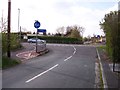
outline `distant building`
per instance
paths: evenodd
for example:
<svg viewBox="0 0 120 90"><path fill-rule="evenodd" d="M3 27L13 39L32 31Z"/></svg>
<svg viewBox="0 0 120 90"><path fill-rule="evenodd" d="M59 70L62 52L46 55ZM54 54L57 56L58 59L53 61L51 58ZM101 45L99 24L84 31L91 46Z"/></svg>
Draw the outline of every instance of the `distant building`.
<svg viewBox="0 0 120 90"><path fill-rule="evenodd" d="M101 36L97 37L99 36L93 36L95 37L91 37L92 44L93 43L97 43L106 42L106 37L105 36Z"/></svg>

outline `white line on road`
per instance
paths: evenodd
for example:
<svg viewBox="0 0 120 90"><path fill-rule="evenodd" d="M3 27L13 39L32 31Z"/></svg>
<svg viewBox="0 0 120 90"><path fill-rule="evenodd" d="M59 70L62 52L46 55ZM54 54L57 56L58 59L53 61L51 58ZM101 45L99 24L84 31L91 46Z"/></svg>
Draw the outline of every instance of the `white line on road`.
<svg viewBox="0 0 120 90"><path fill-rule="evenodd" d="M70 59L71 58L73 57L71 56L67 58L63 61L66 61Z"/></svg>
<svg viewBox="0 0 120 90"><path fill-rule="evenodd" d="M73 56L76 52L76 49L73 45L74 51Z"/></svg>
<svg viewBox="0 0 120 90"><path fill-rule="evenodd" d="M51 70L58 66L60 64L57 64L47 70L39 74L28 80L25 82L27 83L37 78ZM76 52L76 48L73 46L71 46L75 49L74 50L73 54L64 60L65 61L66 61L73 57L73 56Z"/></svg>
<svg viewBox="0 0 120 90"><path fill-rule="evenodd" d="M27 83L37 78L51 70L58 66L60 64L57 64L47 70L39 74L28 80L25 82Z"/></svg>
<svg viewBox="0 0 120 90"><path fill-rule="evenodd" d="M73 56L76 52L76 49L73 45L74 50L73 54L64 60L65 61L66 61L73 57Z"/></svg>

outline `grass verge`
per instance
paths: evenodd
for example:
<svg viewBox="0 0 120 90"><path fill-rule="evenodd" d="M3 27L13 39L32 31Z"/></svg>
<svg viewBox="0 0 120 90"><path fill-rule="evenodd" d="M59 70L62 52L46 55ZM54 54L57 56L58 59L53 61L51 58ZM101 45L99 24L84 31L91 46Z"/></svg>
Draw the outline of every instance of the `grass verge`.
<svg viewBox="0 0 120 90"><path fill-rule="evenodd" d="M9 58L5 56L3 56L2 59L2 69L8 68L16 65L20 64L20 61L14 60L16 59Z"/></svg>
<svg viewBox="0 0 120 90"><path fill-rule="evenodd" d="M102 77L102 72L101 67L99 62L99 68L100 80L100 84L101 82L100 86L101 90L104 90L103 78Z"/></svg>
<svg viewBox="0 0 120 90"><path fill-rule="evenodd" d="M97 49L104 51L106 51L106 46L101 46L97 47Z"/></svg>
<svg viewBox="0 0 120 90"><path fill-rule="evenodd" d="M99 69L100 81L100 86L101 90L104 90L104 84L102 76L102 70L101 69L102 65L101 67L100 62L99 60ZM100 51L105 52L106 52L106 46L99 46L98 48L97 46L98 52Z"/></svg>

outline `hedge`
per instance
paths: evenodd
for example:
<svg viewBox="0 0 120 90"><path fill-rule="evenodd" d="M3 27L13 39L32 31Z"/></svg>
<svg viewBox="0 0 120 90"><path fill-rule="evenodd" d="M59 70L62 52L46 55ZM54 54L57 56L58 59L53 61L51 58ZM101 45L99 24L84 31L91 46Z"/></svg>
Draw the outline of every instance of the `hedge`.
<svg viewBox="0 0 120 90"><path fill-rule="evenodd" d="M74 38L67 37L53 36L38 36L39 40L40 39L46 40L47 43L56 43L69 44L83 44L82 39ZM34 36L28 36L28 39L33 38L37 38Z"/></svg>

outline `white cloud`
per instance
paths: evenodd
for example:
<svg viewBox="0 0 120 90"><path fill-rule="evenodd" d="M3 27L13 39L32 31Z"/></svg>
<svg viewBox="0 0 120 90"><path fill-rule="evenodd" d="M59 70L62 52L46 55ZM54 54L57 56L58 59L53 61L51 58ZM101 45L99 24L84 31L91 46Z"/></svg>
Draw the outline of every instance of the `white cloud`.
<svg viewBox="0 0 120 90"><path fill-rule="evenodd" d="M85 29L85 31L84 36L96 34L103 34L101 30L100 29L99 25L99 21L101 21L105 14L112 10L117 10L117 3L115 6L106 8L103 10L101 10L96 8L92 9L94 8L85 7L78 4L81 2L84 2L81 0L10 0L12 1L11 5L12 5L11 19L12 30L15 31L19 31L17 30L18 26L18 8L20 8L20 25L25 28L29 31L33 31L32 32L36 31L36 30L33 25L35 20L39 20L41 23L41 27L39 28L43 28L47 29L47 32L55 33L57 28L61 26L75 25L76 24L84 27ZM4 11L4 16L7 17L7 0L0 0L0 11L2 14L2 8ZM89 2L115 2L115 0L110 0L112 1L106 0L107 1L103 0L90 0ZM88 1L89 0L85 0L83 1L87 3ZM2 5L1 3L2 1Z"/></svg>

